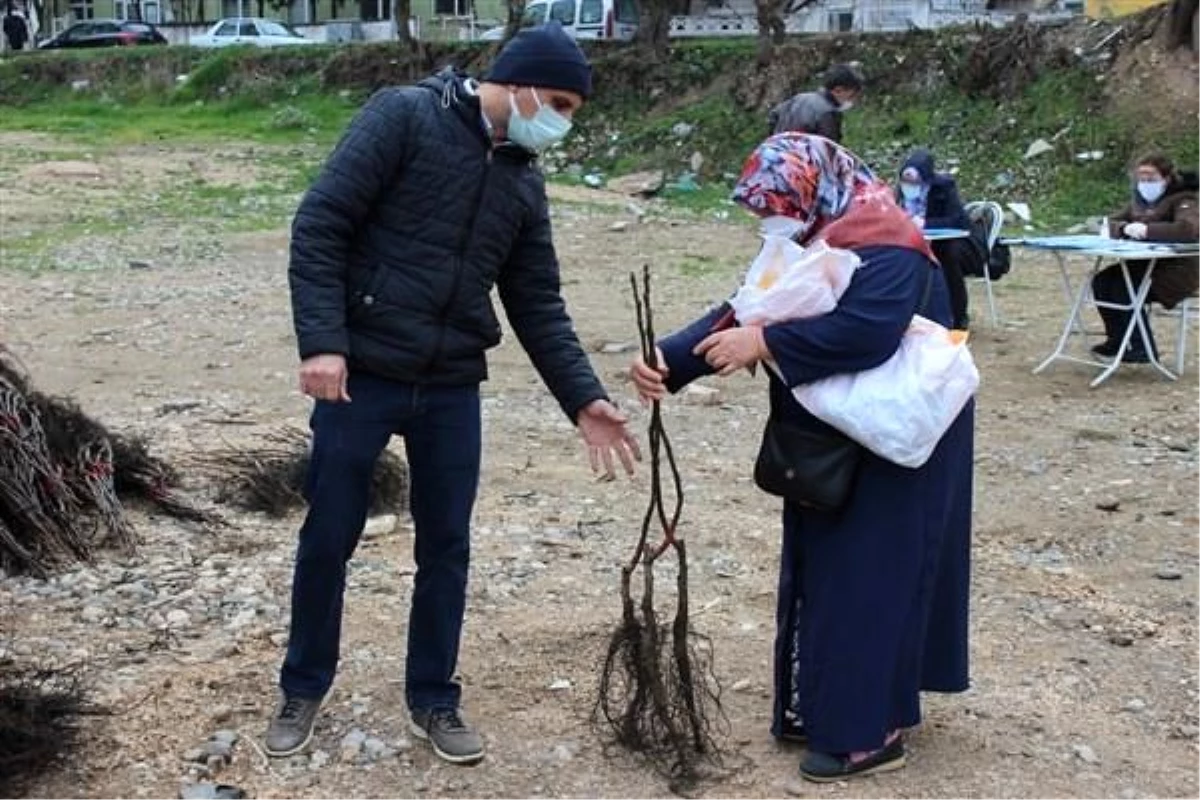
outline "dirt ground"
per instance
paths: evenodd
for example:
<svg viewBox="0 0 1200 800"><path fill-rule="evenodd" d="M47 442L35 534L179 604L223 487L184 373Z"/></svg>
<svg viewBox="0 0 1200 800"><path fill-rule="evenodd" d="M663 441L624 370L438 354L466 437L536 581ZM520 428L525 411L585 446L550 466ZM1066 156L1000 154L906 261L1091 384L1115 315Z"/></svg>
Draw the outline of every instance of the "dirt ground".
<svg viewBox="0 0 1200 800"><path fill-rule="evenodd" d="M664 411L687 485L683 527L690 542L696 627L712 638L728 721L726 772L701 788L704 796L1180 797L1197 796L1197 374L1194 333L1187 372L1176 383L1135 365L1093 390L1089 368L1067 364L1030 374L1053 345L1067 312L1057 270L1051 260L1017 251L1013 272L996 286L1002 324L988 321L980 285L973 285L973 351L982 376L976 437L971 691L927 698L924 725L908 734L908 769L855 783L818 787L797 780L798 749L776 745L768 735L779 503L756 490L749 476L765 408L765 382L743 375L673 398ZM446 766L408 738L402 688L405 624L412 574L411 529L404 517L394 531L368 536L356 556L347 601L342 670L317 728L313 749L327 754L268 763L255 745L275 700L298 515L279 521L229 512L239 527L211 534L141 514L137 519L144 542L138 559L77 570L42 587L27 579L0 578L0 643L7 654L80 664L110 716L86 719L85 750L30 787L30 795L71 797L176 796L189 771L182 756L221 728L240 732L232 762L214 776L257 797L667 796L666 782L624 753L609 753L588 723L604 639L618 617L618 571L634 542L648 490L648 474L607 484L593 480L578 441L511 335L492 357L492 379L484 386L485 450L461 668L467 714L486 734L489 758L475 769ZM0 340L22 357L40 388L72 396L112 427L147 434L159 453L178 463L224 442L245 443L281 424L305 425L308 403L297 394L286 280L286 230L235 235L183 219L46 246L0 267ZM679 326L731 291L756 248L752 228L731 219L655 211L638 223L619 199L577 193L554 204L568 304L597 371L642 431L647 420L624 377L636 331L626 275L651 263L660 329ZM170 169L117 170L127 152L93 154L105 178L73 165L61 179L0 181L5 244L57 231L66 219L122 191L122 180L170 180ZM375 761L339 758L343 737L355 727L388 743L396 754ZM233 625L231 607L210 593L222 581L258 594L249 624ZM83 612L136 577L148 583L155 600L114 603L110 618ZM0 171L15 177L35 163L27 139L0 160ZM174 607L191 610L190 626L156 630L152 614ZM1155 321L1168 357L1176 322ZM27 270L39 256L59 269Z"/></svg>

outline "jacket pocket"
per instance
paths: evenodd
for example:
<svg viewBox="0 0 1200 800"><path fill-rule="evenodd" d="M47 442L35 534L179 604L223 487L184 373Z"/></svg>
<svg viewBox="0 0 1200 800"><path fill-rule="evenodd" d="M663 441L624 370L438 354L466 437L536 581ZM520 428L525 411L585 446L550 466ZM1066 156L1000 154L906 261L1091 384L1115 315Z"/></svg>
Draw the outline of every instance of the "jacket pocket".
<svg viewBox="0 0 1200 800"><path fill-rule="evenodd" d="M387 271L385 266L375 265L368 271L364 272L356 283L351 288L348 300L348 314L352 317L358 315L374 306L380 302L380 294L387 281Z"/></svg>
<svg viewBox="0 0 1200 800"><path fill-rule="evenodd" d="M499 344L502 338L502 329L490 297L485 296L482 305L481 331L485 340L485 346L489 348L494 347Z"/></svg>

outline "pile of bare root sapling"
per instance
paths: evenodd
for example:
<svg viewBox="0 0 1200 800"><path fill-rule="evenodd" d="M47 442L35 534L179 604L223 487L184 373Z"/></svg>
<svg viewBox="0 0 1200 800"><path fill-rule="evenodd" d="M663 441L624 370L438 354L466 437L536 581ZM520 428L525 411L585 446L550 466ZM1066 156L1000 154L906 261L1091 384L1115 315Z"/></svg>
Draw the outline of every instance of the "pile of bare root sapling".
<svg viewBox="0 0 1200 800"><path fill-rule="evenodd" d="M704 776L704 767L719 768L722 754L713 736L714 726L727 726L720 702L720 687L712 668L711 646L707 639L693 630L689 620L687 549L679 525L684 499L681 480L672 446L664 428L660 403L652 403L649 431L651 493L634 553L621 572L622 621L611 636L603 666L594 718L621 747L641 756L668 778L672 791L682 794L691 791ZM645 266L640 289L635 273L631 277L643 358L652 368L657 366L649 271ZM655 605L655 567L673 554L676 568L675 616L669 624L661 620ZM673 500L669 505L664 484L664 461L669 474ZM648 533L656 522L662 538L652 542ZM640 602L635 600L634 583L640 584Z"/></svg>

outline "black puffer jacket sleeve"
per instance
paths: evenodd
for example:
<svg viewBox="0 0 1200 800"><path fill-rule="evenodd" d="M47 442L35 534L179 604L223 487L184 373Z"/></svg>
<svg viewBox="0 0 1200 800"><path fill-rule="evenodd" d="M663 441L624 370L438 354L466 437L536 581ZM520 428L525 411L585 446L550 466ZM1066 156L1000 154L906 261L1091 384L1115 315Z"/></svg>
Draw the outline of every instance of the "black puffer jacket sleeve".
<svg viewBox="0 0 1200 800"><path fill-rule="evenodd" d="M607 397L578 339L561 294L559 267L553 245L548 209L543 198L532 223L523 231L498 281L499 294L511 325L542 379L569 418L575 421L579 411L590 402Z"/></svg>
<svg viewBox="0 0 1200 800"><path fill-rule="evenodd" d="M314 183L302 199L292 224L289 275L294 325L301 359L320 354L348 354L350 349L346 325L346 283L350 255L359 228L367 218L378 195L395 178L402 162L411 119L412 95L402 89L385 89L372 96L353 120Z"/></svg>

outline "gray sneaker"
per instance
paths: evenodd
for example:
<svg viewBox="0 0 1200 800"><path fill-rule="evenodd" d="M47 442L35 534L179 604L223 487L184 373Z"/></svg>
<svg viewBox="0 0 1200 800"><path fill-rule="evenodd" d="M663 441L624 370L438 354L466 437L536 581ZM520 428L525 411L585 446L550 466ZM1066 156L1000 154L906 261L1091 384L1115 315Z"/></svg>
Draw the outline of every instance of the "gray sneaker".
<svg viewBox="0 0 1200 800"><path fill-rule="evenodd" d="M316 717L322 703L322 699L309 699L283 694L265 736L265 752L271 757L285 757L295 754L307 746L312 738Z"/></svg>
<svg viewBox="0 0 1200 800"><path fill-rule="evenodd" d="M430 742L435 753L444 760L456 764L467 765L476 763L484 759L484 747L482 739L478 733L464 721L457 710L414 710L412 714L411 726L413 733L416 737Z"/></svg>

